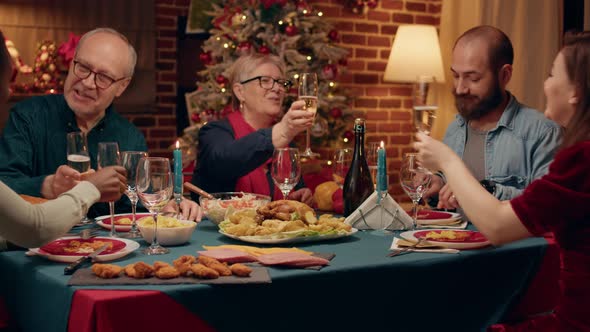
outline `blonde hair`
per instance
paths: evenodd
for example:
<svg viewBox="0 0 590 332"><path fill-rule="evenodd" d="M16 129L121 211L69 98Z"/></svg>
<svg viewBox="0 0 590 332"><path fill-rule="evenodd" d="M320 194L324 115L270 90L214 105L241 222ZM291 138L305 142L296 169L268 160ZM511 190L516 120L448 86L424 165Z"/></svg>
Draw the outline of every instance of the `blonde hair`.
<svg viewBox="0 0 590 332"><path fill-rule="evenodd" d="M239 107L240 101L233 91L233 84L238 83L250 78L251 73L258 67L264 64L273 64L278 68L283 76L286 74L286 65L277 55L254 53L242 56L235 61L228 70L228 76L229 86L232 87L232 106L237 109Z"/></svg>

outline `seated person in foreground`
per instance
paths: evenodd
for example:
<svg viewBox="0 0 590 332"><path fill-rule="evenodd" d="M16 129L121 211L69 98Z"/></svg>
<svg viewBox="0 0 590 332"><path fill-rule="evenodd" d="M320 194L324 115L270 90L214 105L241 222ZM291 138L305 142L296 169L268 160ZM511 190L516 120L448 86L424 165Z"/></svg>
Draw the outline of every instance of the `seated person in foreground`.
<svg viewBox="0 0 590 332"><path fill-rule="evenodd" d="M488 191L500 200L508 200L521 194L524 188L534 180L547 173L548 167L557 149L561 133L559 126L552 121L543 117L541 113L520 103L506 88L511 79L514 54L511 42L507 35L499 29L489 26L478 26L467 31L457 40L453 49L451 69L453 77L455 104L459 113L456 118L448 127L443 141L457 154L461 157L473 175ZM438 208L454 209L460 207L452 192L442 177L434 176L431 187L424 198L438 194Z"/></svg>
<svg viewBox="0 0 590 332"><path fill-rule="evenodd" d="M473 223L492 243L497 245L532 236L540 236L549 231L554 233L559 246L561 261L560 281L561 293L554 316L556 326L545 325L541 330L552 331L590 331L590 316L588 310L590 303L590 172L588 166L590 162L590 32L566 35L565 45L556 56L549 76L544 83L544 90L547 101L544 115L566 128L562 145L549 167L548 174L532 182L521 195L509 201L501 201L486 191L472 175L459 156L444 144L422 134L417 134L418 141L413 146L419 150L418 160L429 169L443 171L450 187L464 211Z"/></svg>
<svg viewBox="0 0 590 332"><path fill-rule="evenodd" d="M10 243L22 247L38 247L64 234L84 216L91 205L98 201L109 201L118 199L126 188L125 169L120 166L103 168L97 172L90 172L83 181L78 183L71 189L65 192L55 199L40 204L32 205L0 181L0 250L5 250ZM0 43L0 103L4 103L7 98L9 80L11 76L13 65L5 45ZM4 40L1 30L0 32L0 40Z"/></svg>
<svg viewBox="0 0 590 332"><path fill-rule="evenodd" d="M105 28L98 28L87 33L80 39L64 85L64 94L48 95L33 97L19 103L12 108L9 119L0 139L0 180L18 193L53 199L74 186L81 178L81 174L66 164L66 137L69 132L81 131L86 133L92 168L96 169L97 163L96 156L99 142L118 142L120 151L147 151L147 146L142 133L132 124L116 112L113 105L113 100L125 91L131 80L137 60L137 56L133 47L125 37L113 29ZM180 206L185 219L200 219L201 211L197 204L189 200L183 200ZM93 217L109 214L108 203L94 204L87 215ZM125 196L115 204L117 213L130 212L132 207ZM163 211L175 211L175 204L172 200Z"/></svg>
<svg viewBox="0 0 590 332"><path fill-rule="evenodd" d="M199 130L199 146L198 161L193 178L193 183L209 192L223 192L240 191L268 195L275 199L282 199L280 192L275 186L270 175L271 159L275 148L287 148L295 136L312 125L314 114L304 110L305 101L295 101L284 115L282 114L283 100L292 83L285 78L285 65L277 56L271 55L253 54L239 58L230 69L229 81L233 92L233 106L239 108L222 120L209 123ZM307 188L301 188L301 183L290 193L289 198L309 204L313 202L311 190Z"/></svg>

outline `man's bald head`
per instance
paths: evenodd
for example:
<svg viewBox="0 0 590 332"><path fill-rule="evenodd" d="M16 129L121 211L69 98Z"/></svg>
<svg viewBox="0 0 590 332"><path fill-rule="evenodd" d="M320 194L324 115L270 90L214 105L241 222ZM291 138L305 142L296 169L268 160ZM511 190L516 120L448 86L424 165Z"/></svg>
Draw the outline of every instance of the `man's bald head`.
<svg viewBox="0 0 590 332"><path fill-rule="evenodd" d="M471 42L479 42L488 46L488 62L492 71L497 72L505 64L513 65L514 53L512 44L508 36L500 30L494 27L487 25L482 25L469 29L458 38L455 43L453 50L459 44L467 44Z"/></svg>

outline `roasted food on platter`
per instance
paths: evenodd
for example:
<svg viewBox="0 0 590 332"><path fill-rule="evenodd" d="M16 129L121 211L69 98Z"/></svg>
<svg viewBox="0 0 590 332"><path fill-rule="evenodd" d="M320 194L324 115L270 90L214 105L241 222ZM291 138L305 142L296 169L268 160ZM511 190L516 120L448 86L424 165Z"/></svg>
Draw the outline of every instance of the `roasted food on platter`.
<svg viewBox="0 0 590 332"><path fill-rule="evenodd" d="M154 277L161 279L170 279L178 277L191 277L203 279L215 279L220 277L233 275L241 277L249 277L253 270L245 265L239 264L228 265L210 257L201 256L197 257L190 255L183 255L173 261L173 265L167 262L161 261L155 261L153 266L141 261L135 263L129 264L123 268L113 264L104 264L96 263L92 265L92 272L100 278L114 278L119 276L123 271L129 278L142 279Z"/></svg>
<svg viewBox="0 0 590 332"><path fill-rule="evenodd" d="M210 199L200 195L199 203L203 210L205 217L214 223L218 224L225 219L226 213L232 213L244 209L255 209L270 202L271 200L270 196L251 193L237 192L222 192L210 194L215 198Z"/></svg>
<svg viewBox="0 0 590 332"><path fill-rule="evenodd" d="M347 233L351 232L352 227L344 222L344 218L337 218L330 214L326 214L322 215L317 218L313 209L301 202L288 200L278 200L270 203L256 210L248 209L236 212L228 216L224 221L220 223L220 229L224 232L236 236L309 236L338 233L340 232Z"/></svg>
<svg viewBox="0 0 590 332"><path fill-rule="evenodd" d="M113 264L106 264L96 263L92 265L92 272L99 277L104 279L117 278L123 270L121 267Z"/></svg>

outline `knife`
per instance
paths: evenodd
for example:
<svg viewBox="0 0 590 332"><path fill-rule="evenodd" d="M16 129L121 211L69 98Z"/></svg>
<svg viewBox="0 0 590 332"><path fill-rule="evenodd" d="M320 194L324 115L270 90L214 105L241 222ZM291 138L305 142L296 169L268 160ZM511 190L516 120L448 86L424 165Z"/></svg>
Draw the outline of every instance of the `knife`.
<svg viewBox="0 0 590 332"><path fill-rule="evenodd" d="M109 247L110 243L106 243L100 247L93 252L88 255L80 257L79 259L73 262L64 268L64 274L66 275L70 275L74 273L83 263L92 261L95 258L101 253Z"/></svg>

